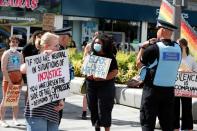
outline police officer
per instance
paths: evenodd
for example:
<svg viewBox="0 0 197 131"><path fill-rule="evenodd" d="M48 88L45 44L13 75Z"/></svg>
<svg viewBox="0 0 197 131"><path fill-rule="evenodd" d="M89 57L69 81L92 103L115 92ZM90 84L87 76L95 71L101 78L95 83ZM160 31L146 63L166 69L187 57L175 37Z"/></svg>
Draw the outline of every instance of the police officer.
<svg viewBox="0 0 197 131"><path fill-rule="evenodd" d="M67 48L67 47L69 43L71 38L71 34L69 32L71 31L72 27L64 27L66 28L59 29L54 31L55 34L58 35L59 35L60 46L60 50L68 49Z"/></svg>
<svg viewBox="0 0 197 131"><path fill-rule="evenodd" d="M141 102L140 115L140 120L142 128L142 131L153 131L155 126L156 117L158 116L162 130L165 131L173 131L173 117L174 95L174 84L176 79L177 73L181 60L181 49L179 45L175 42L171 41L171 37L174 29L177 29L177 27L165 21L159 20L157 25L158 29L157 34L157 40L158 40L155 44L151 44L150 40L143 43L140 49L138 54L136 63L138 68L140 68L143 66L150 67L145 71L147 71L145 77L142 98Z"/></svg>
<svg viewBox="0 0 197 131"><path fill-rule="evenodd" d="M67 47L69 43L71 36L69 32L70 32L72 28L70 27L64 27L66 28L59 29L54 31L55 34L59 36L59 40L60 44L59 42L60 46L60 50L64 50L68 48ZM63 116L63 109L59 111L59 118L60 116L59 124L60 124L62 116ZM71 63L70 65L69 63L69 69L70 67Z"/></svg>

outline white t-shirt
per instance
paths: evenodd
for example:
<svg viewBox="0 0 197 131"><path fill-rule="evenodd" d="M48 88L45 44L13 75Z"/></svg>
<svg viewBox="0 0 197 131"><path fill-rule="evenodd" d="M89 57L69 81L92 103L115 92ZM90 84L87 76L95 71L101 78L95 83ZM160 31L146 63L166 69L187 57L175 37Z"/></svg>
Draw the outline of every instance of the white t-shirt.
<svg viewBox="0 0 197 131"><path fill-rule="evenodd" d="M186 71L193 72L197 72L197 63L196 63L194 58L190 55L189 55L186 57L182 58L181 64L179 70L180 71Z"/></svg>

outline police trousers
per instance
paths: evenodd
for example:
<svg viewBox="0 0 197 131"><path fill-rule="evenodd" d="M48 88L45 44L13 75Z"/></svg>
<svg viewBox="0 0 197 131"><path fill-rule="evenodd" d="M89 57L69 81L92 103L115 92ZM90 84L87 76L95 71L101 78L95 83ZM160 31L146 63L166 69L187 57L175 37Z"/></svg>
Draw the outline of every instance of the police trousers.
<svg viewBox="0 0 197 131"><path fill-rule="evenodd" d="M142 127L142 131L154 131L156 119L157 115L158 116L161 127L163 131L173 131L173 120L174 102L174 88L172 87L162 87L146 85L145 83L143 90L141 105L140 110L140 122Z"/></svg>

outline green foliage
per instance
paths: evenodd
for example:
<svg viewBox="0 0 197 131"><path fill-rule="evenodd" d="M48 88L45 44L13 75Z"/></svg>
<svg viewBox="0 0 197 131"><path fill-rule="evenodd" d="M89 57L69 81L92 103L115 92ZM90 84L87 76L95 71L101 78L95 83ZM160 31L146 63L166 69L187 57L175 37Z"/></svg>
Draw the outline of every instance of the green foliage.
<svg viewBox="0 0 197 131"><path fill-rule="evenodd" d="M81 77L82 76L81 72L82 62L83 54L82 53L78 53L76 49L74 48L69 48L69 58L74 67L74 72L75 76Z"/></svg>
<svg viewBox="0 0 197 131"><path fill-rule="evenodd" d="M135 62L136 58L136 54L133 52L130 53L118 52L116 57L118 65L119 71L119 72L116 79L116 83L124 84L130 79L137 74L137 69L135 65L137 64Z"/></svg>
<svg viewBox="0 0 197 131"><path fill-rule="evenodd" d="M136 54L133 52L130 53L118 52L116 57L118 65L119 72L116 79L116 83L124 84L130 79L138 73L137 70L135 61L136 59ZM77 49L69 48L69 57L74 67L75 76L81 77L82 76L81 72L82 62L83 54L81 53L77 53L76 50Z"/></svg>

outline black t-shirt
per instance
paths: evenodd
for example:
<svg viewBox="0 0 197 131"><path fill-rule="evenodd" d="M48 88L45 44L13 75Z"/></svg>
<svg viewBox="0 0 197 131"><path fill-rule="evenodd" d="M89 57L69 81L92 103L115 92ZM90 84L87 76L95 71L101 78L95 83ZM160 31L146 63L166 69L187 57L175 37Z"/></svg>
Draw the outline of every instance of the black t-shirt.
<svg viewBox="0 0 197 131"><path fill-rule="evenodd" d="M34 44L28 44L26 45L25 45L22 51L23 56L24 58L30 56L36 55L40 52L39 51L35 46Z"/></svg>
<svg viewBox="0 0 197 131"><path fill-rule="evenodd" d="M110 65L109 72L111 72L113 70L118 69L117 61L115 57L113 55L111 58L112 60Z"/></svg>
<svg viewBox="0 0 197 131"><path fill-rule="evenodd" d="M159 58L159 49L157 45L155 44L152 45L148 47L146 48L148 49L145 49L143 54L141 58L141 62L145 65L147 66L151 64L155 61L156 58Z"/></svg>

